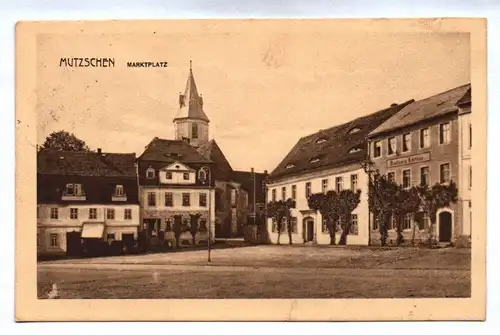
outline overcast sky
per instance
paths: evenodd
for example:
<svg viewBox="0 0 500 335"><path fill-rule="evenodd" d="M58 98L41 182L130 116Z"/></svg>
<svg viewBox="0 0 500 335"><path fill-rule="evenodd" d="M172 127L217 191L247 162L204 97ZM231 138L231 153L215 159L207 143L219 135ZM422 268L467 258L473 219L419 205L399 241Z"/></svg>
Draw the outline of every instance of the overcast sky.
<svg viewBox="0 0 500 335"><path fill-rule="evenodd" d="M60 34L40 35L38 39L38 104L38 143L42 143L50 132L60 130L73 132L91 147L110 152L135 152L138 156L153 137L174 139L172 120L178 110L178 95L185 87L191 58L198 91L203 94L205 112L210 119L210 137L216 140L234 169L249 170L252 166L258 171L273 170L300 137L388 107L391 103L423 98L470 82L470 47L468 34L409 33L391 34L302 29L249 29L244 26L225 32L215 29L201 33L195 30L181 33L177 31L142 34ZM60 57L114 57L116 68L59 68ZM127 61L167 61L168 68L126 68Z"/></svg>

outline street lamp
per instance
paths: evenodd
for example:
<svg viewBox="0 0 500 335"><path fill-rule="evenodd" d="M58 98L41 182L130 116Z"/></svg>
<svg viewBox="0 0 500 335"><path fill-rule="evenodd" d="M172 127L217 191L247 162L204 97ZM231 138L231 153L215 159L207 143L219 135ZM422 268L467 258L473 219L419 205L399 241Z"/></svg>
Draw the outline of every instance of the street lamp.
<svg viewBox="0 0 500 335"><path fill-rule="evenodd" d="M211 190L211 172L210 168L206 167L203 167L203 170L208 177L208 190L209 188L208 201L208 262L211 262L211 197L212 199Z"/></svg>

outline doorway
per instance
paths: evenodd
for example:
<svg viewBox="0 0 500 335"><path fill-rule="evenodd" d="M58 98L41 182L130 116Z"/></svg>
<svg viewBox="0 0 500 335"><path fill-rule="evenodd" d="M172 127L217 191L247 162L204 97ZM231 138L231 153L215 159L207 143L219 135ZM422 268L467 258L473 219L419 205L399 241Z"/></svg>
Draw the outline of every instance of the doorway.
<svg viewBox="0 0 500 335"><path fill-rule="evenodd" d="M439 242L451 242L452 234L452 216L450 212L446 211L439 213Z"/></svg>
<svg viewBox="0 0 500 335"><path fill-rule="evenodd" d="M303 230L304 238L305 242L309 242L314 240L314 220L311 218L305 218L303 222Z"/></svg>

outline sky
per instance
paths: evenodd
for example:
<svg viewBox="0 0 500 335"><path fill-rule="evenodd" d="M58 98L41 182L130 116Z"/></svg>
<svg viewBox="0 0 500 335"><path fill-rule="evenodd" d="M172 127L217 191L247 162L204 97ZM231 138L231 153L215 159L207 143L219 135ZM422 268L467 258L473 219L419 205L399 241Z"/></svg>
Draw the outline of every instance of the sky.
<svg viewBox="0 0 500 335"><path fill-rule="evenodd" d="M448 33L416 33L410 32L388 33L326 29L291 29L284 24L271 29L267 26L259 27L254 23L237 25L232 29L222 29L214 25L203 31L196 29L181 31L177 29L135 33L114 33L76 32L39 35L37 45L37 108L39 145L53 131L64 130L72 132L90 146L108 152L134 152L139 156L153 137L174 139L173 119L178 109L178 93L184 91L191 59L198 91L203 94L205 112L210 119L210 138L215 138L234 170L272 171L301 137L410 99L420 99L470 82L470 43L468 34ZM59 66L60 57L113 57L116 61L116 68L67 68ZM128 61L168 61L167 68L126 68Z"/></svg>

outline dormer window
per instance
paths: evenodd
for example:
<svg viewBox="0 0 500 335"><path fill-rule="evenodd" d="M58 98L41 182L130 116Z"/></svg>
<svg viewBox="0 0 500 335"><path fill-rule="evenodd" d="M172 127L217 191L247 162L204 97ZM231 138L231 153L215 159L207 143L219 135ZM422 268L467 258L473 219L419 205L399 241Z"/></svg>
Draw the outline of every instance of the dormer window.
<svg viewBox="0 0 500 335"><path fill-rule="evenodd" d="M189 180L189 173L183 173L183 179L185 180Z"/></svg>
<svg viewBox="0 0 500 335"><path fill-rule="evenodd" d="M360 131L361 129L358 127L354 127L350 129L348 133L348 134L352 134Z"/></svg>
<svg viewBox="0 0 500 335"><path fill-rule="evenodd" d="M115 195L119 197L125 196L124 195L124 190L123 185L116 185L115 191Z"/></svg>
<svg viewBox="0 0 500 335"><path fill-rule="evenodd" d="M166 179L168 180L172 180L173 176L172 178L172 172L168 172L167 170L166 175Z"/></svg>
<svg viewBox="0 0 500 335"><path fill-rule="evenodd" d="M319 157L315 157L311 159L310 162L311 163L316 163L320 161L320 158Z"/></svg>
<svg viewBox="0 0 500 335"><path fill-rule="evenodd" d="M146 174L146 178L149 179L154 179L155 177L155 170L151 167L147 169Z"/></svg>
<svg viewBox="0 0 500 335"><path fill-rule="evenodd" d="M83 195L82 185L80 184L67 184L66 187L64 194L64 195L73 196L79 196Z"/></svg>
<svg viewBox="0 0 500 335"><path fill-rule="evenodd" d="M287 165L286 164L286 169L289 169L295 167L295 165L291 163Z"/></svg>
<svg viewBox="0 0 500 335"><path fill-rule="evenodd" d="M325 142L328 140L325 138L320 138L315 142L318 144L320 144Z"/></svg>
<svg viewBox="0 0 500 335"><path fill-rule="evenodd" d="M354 153L358 152L362 150L360 147L354 147L350 149L349 152L350 153Z"/></svg>
<svg viewBox="0 0 500 335"><path fill-rule="evenodd" d="M200 170L198 173L198 179L201 181L205 181L206 179L206 172L204 170Z"/></svg>

